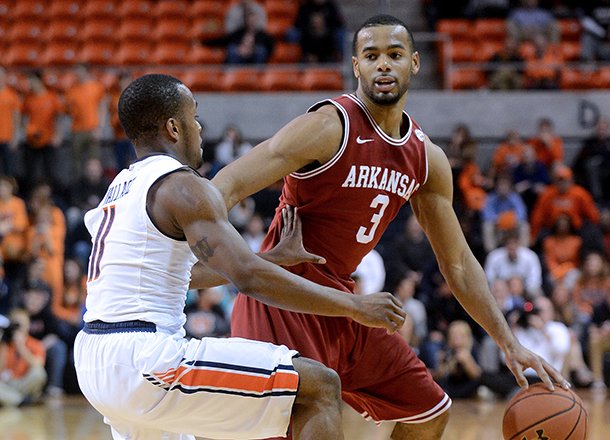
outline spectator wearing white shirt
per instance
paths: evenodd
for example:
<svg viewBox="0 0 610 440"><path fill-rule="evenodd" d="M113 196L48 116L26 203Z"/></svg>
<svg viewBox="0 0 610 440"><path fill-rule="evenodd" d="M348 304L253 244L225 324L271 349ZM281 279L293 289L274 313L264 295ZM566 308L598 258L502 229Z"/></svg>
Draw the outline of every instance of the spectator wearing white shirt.
<svg viewBox="0 0 610 440"><path fill-rule="evenodd" d="M491 284L497 279L508 280L515 277L521 278L524 282L527 294L532 297L540 296L542 285L542 275L541 264L539 258L535 252L528 248L519 244L519 238L516 232L512 231L506 234L504 246L498 248L490 252L487 257L485 262L484 269L489 283Z"/></svg>
<svg viewBox="0 0 610 440"><path fill-rule="evenodd" d="M361 288L361 294L369 294L382 291L385 283L385 279L386 275L384 261L380 254L373 248L368 254L366 254L354 273L356 275L360 278Z"/></svg>

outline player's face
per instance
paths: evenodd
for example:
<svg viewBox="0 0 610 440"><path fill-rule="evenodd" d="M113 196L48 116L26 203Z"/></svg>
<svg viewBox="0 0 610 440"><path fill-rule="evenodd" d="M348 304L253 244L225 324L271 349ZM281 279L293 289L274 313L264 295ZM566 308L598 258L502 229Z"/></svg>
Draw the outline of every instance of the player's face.
<svg viewBox="0 0 610 440"><path fill-rule="evenodd" d="M416 74L419 69L419 54L413 51L407 31L403 26L387 25L367 28L360 30L357 40L357 53L352 59L354 73L359 82L359 90L373 102L382 105L392 105L398 102L403 95L407 92L410 82L411 75Z"/></svg>
<svg viewBox="0 0 610 440"><path fill-rule="evenodd" d="M203 162L202 157L202 150L201 127L197 119L197 103L189 89L185 87L183 89L183 113L180 123L182 130L182 137L181 141L183 150L184 162L195 169L200 168Z"/></svg>

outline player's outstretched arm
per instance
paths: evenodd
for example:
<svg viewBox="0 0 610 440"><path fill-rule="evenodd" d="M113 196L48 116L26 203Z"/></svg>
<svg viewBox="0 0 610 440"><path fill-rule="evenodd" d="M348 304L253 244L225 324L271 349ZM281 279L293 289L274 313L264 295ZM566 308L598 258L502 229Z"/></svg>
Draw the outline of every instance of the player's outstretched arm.
<svg viewBox="0 0 610 440"><path fill-rule="evenodd" d="M268 262L252 253L243 239L228 221L226 207L218 190L207 180L188 172L177 172L168 176L158 188L153 206L149 207L158 224L160 218L164 218L164 223L174 229L173 235L183 232L196 257L223 277L231 281L240 291L269 305L293 311L331 316L341 316L350 317L367 326L386 328L390 332L396 331L403 324L405 315L398 301L389 292L361 297L316 284L292 274L278 266Z"/></svg>
<svg viewBox="0 0 610 440"><path fill-rule="evenodd" d="M411 200L413 211L431 243L441 271L453 293L465 309L488 333L496 342L506 355L507 365L515 376L520 386L527 387L527 382L522 372L530 366L535 370L550 390L553 381L567 387L567 382L556 370L540 357L527 350L516 340L490 292L484 272L468 246L452 206L453 194L451 171L448 161L443 151L426 138L429 175L426 183Z"/></svg>
<svg viewBox="0 0 610 440"><path fill-rule="evenodd" d="M338 150L342 139L343 128L336 110L332 105L322 107L315 112L300 115L282 128L271 138L259 144L245 155L225 167L211 180L220 191L229 210L237 203L250 195L263 189L287 175L313 163L324 164L333 157Z"/></svg>

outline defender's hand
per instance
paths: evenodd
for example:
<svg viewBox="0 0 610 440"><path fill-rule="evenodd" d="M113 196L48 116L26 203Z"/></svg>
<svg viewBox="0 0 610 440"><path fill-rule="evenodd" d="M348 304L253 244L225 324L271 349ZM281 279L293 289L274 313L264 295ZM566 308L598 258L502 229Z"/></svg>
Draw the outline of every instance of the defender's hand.
<svg viewBox="0 0 610 440"><path fill-rule="evenodd" d="M560 373L541 357L523 347L522 345L518 344L515 346L504 350L507 366L515 377L519 386L523 388L528 388L528 383L523 373L523 371L529 367L533 368L545 385L550 391L554 390L553 382L559 384L562 388L566 389L570 388L570 384Z"/></svg>
<svg viewBox="0 0 610 440"><path fill-rule="evenodd" d="M282 211L283 225L280 236L280 240L276 246L265 254L265 259L279 265L290 266L305 262L320 264L327 263L324 258L306 251L303 245L302 234L302 224L297 213L297 208L287 205Z"/></svg>
<svg viewBox="0 0 610 440"><path fill-rule="evenodd" d="M352 318L361 324L371 327L385 328L388 334L394 333L401 328L405 321L406 313L402 308L401 304L391 293L384 292L367 295L353 295L353 299L356 304L356 312Z"/></svg>

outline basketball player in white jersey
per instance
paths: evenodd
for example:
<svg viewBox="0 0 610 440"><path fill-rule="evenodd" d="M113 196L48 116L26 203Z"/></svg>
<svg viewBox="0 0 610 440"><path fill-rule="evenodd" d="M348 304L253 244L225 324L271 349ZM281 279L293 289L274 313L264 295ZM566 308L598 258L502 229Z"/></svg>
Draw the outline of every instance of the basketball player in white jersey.
<svg viewBox="0 0 610 440"><path fill-rule="evenodd" d="M226 205L216 188L194 171L202 162L200 126L196 119L196 102L188 88L176 79L165 75L147 75L132 82L122 94L119 103L119 118L140 159L116 177L100 205L86 214L85 221L94 242L88 270L88 293L84 329L76 336L75 363L80 387L91 404L105 417L115 439L192 439L196 436L218 439L254 439L286 435L292 417L292 436L303 439L341 439L340 384L335 372L312 360L298 357L298 353L283 346L240 339L184 339L184 308L186 289L203 287L231 280L240 291L268 304L300 312L349 317L360 323L396 332L405 319L397 301L387 292L359 297L314 284L254 255L227 219Z"/></svg>

